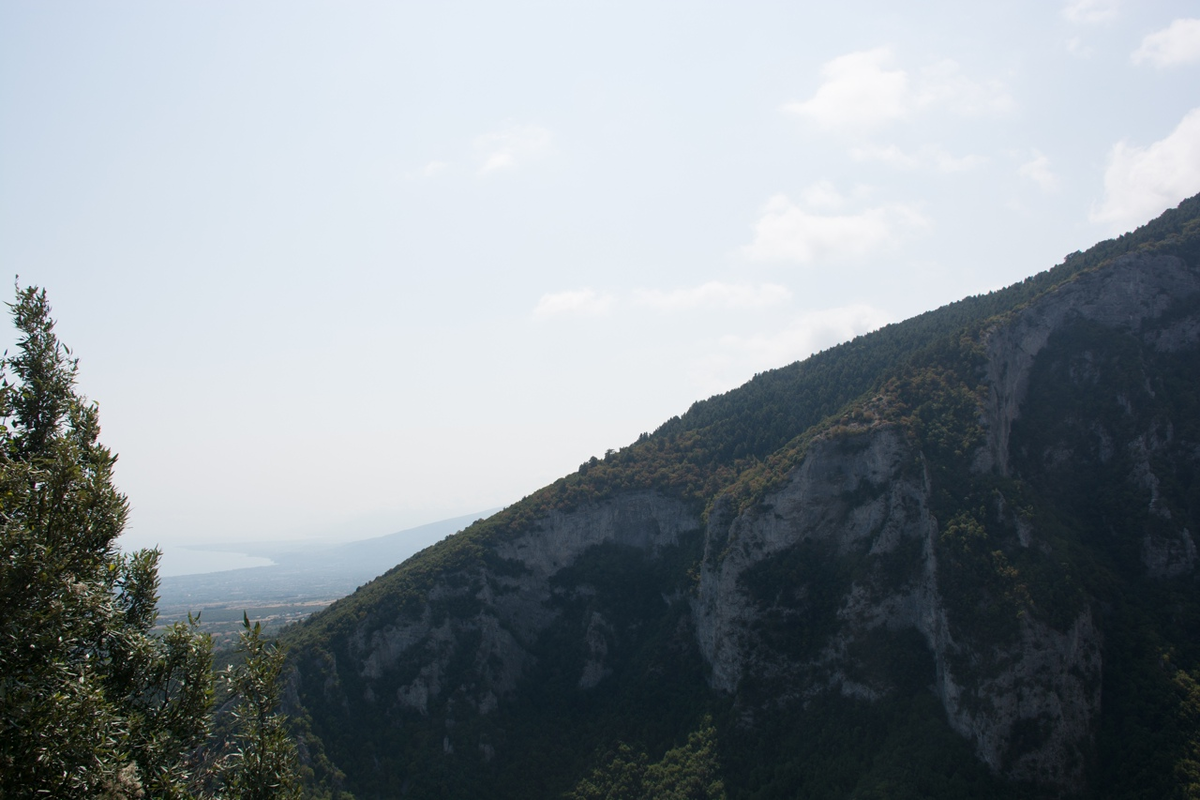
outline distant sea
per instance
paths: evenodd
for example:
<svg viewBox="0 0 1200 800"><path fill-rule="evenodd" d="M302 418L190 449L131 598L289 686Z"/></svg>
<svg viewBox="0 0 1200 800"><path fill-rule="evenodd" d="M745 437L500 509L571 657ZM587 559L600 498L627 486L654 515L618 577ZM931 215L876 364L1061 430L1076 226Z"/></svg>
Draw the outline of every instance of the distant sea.
<svg viewBox="0 0 1200 800"><path fill-rule="evenodd" d="M160 577L169 577L193 574L199 574L255 567L270 566L276 563L268 558L234 552L191 549L192 548L164 546L158 572Z"/></svg>

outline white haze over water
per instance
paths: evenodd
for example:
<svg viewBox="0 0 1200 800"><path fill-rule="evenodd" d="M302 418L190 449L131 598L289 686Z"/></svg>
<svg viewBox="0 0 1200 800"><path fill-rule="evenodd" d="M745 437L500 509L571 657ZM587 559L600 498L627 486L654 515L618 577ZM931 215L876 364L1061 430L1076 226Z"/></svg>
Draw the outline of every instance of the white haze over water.
<svg viewBox="0 0 1200 800"><path fill-rule="evenodd" d="M168 545L162 549L158 573L163 578L194 574L200 574L255 567L271 566L275 563L268 558L237 552L195 549L186 547Z"/></svg>
<svg viewBox="0 0 1200 800"><path fill-rule="evenodd" d="M1200 9L1193 1L1023 0L1006 3L593 2L415 3L254 2L64 4L11 0L0 5L0 264L49 292L63 339L80 359L80 389L100 403L104 442L120 454L116 479L132 501L127 546L276 540L361 539L512 502L688 408L692 402L854 336L1051 267L1069 253L1133 228L1200 189Z"/></svg>

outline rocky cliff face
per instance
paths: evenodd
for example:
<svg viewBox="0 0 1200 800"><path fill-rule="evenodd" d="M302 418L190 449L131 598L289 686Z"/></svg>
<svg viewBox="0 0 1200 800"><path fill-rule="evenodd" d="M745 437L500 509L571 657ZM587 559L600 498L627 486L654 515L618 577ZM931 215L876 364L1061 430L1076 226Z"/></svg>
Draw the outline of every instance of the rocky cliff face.
<svg viewBox="0 0 1200 800"><path fill-rule="evenodd" d="M398 571L376 601L350 600L334 632L300 664L299 680L328 732L364 716L407 733L387 740L401 747L414 730L433 737L445 756L468 750L484 763L518 756L517 712L554 686L556 702L586 704L619 686L672 680L663 663L699 662L714 704L728 703L736 736L756 737L760 721L833 694L873 704L899 692L928 692L939 701L946 721L993 774L1059 793L1083 790L1096 766L1114 596L1103 595L1115 581L1195 581L1200 490L1200 426L1188 415L1200 407L1200 269L1174 255L1132 253L1082 273L978 326L946 338L951 344L883 380L850 411L787 445L799 456L769 462L782 473L755 495L737 487L761 462L727 469L724 487L706 496L649 487L609 489L596 499L543 510L531 521L472 539L440 563L437 549ZM375 752L376 780L396 767ZM402 596L418 599L393 608L386 599Z"/></svg>
<svg viewBox="0 0 1200 800"><path fill-rule="evenodd" d="M1175 256L1128 255L1119 259L1105 270L1084 274L1016 313L990 331L987 340L987 375L988 397L983 411L988 431L988 447L980 453L979 470L995 469L1007 474L1009 466L1009 437L1028 390L1029 377L1034 361L1054 333L1070 323L1086 320L1114 330L1136 335L1162 349L1178 349L1197 346L1197 316L1174 319L1160 326L1153 323L1181 299L1200 292L1200 276Z"/></svg>
<svg viewBox="0 0 1200 800"><path fill-rule="evenodd" d="M695 609L697 637L712 668L713 687L734 693L748 676L759 681L787 677L784 691L800 698L829 690L872 699L891 690L885 674L863 680L857 645L870 647L875 633L911 629L920 633L936 664L936 690L953 728L974 742L978 756L994 769L1017 778L1070 787L1080 785L1100 700L1101 639L1086 610L1063 632L1029 617L1021 620L1019 637L1002 650L958 640L938 588L937 521L929 511L930 487L921 455L893 425L816 442L785 488L767 498L764 512L746 513L726 523L714 514ZM815 600L813 582L793 581L773 597L754 596L755 568L811 544L801 557L853 558L855 577L845 580L836 599ZM797 656L760 633L764 619L777 615L792 625L824 613L832 619ZM1040 743L1026 752L1014 752L1014 734L1034 726L1040 731Z"/></svg>
<svg viewBox="0 0 1200 800"><path fill-rule="evenodd" d="M702 652L712 668L712 686L726 692L735 692L748 671L772 675L802 672L815 678L799 688L802 693L841 687L843 691L871 695L877 690L850 682L839 666L852 633L840 632L826 641L811 641L812 659L805 664L776 651L755 632L763 614L779 614L784 620L832 612L842 625L862 629L916 625L918 617L930 613L929 628L936 626L936 588L930 581L936 523L927 507L928 487L919 456L895 426L881 426L869 430L824 438L815 443L783 489L768 496L759 510L729 519L720 503L710 517L698 594L694 602L697 635ZM843 584L843 597L818 609L803 584L788 580L775 597L756 597L744 584L748 571L806 543L812 555L834 558L904 555L906 574L879 586L872 578Z"/></svg>
<svg viewBox="0 0 1200 800"><path fill-rule="evenodd" d="M890 687L856 680L855 646L879 630L914 629L924 639L936 662L936 688L952 727L974 742L978 756L996 771L1021 779L1068 788L1081 787L1101 703L1102 637L1087 606L1058 628L1028 614L1021 616L1018 635L1002 646L958 637L939 588L938 537L947 520L937 520L930 510L932 489L922 450L894 424L879 424L864 430L840 431L817 440L782 489L766 497L760 507L729 519L718 509L710 515L699 591L694 602L697 636L717 690L734 693L748 676L760 679L791 675L786 691L801 697L830 689L861 697L877 697ZM978 410L987 436L972 460L975 472L1009 474L1011 433L1027 395L1034 363L1058 332L1083 320L1173 353L1196 348L1200 306L1184 316L1163 317L1183 298L1200 297L1200 275L1173 257L1129 256L1101 272L1083 275L1002 320L986 333L985 399ZM807 557L855 560L855 576L842 582L836 601L817 602L801 575L773 597L755 596L755 569L803 547ZM1156 577L1193 571L1196 549L1190 531L1180 524L1173 534L1146 534L1141 548L1146 571ZM1173 515L1161 505L1150 454L1162 449L1153 427L1132 439L1107 443L1134 455L1135 465L1126 482L1150 493L1148 513L1170 521ZM833 616L828 635L814 638L801 658L777 648L763 631L765 617L796 620L824 613ZM1036 523L1013 515L1009 520L1018 545L1024 549L1041 547Z"/></svg>
<svg viewBox="0 0 1200 800"><path fill-rule="evenodd" d="M383 708L386 713L412 711L428 717L431 705L453 701L466 713L488 714L511 695L536 658L533 652L539 636L562 616L553 599L565 593L589 591L587 587L559 587L551 580L592 548L606 544L630 548L654 557L661 549L677 544L681 535L699 531L700 519L681 502L646 491L622 495L571 513L553 511L522 536L497 544L491 564L448 573L432 586L418 616L402 614L386 620L368 616L355 625L346 652L355 667L361 695L352 700ZM584 635L589 656L576 680L581 689L596 685L606 674L606 622L601 614L592 613ZM464 658L469 663L470 683L457 682ZM349 698L339 695L331 699L349 709Z"/></svg>

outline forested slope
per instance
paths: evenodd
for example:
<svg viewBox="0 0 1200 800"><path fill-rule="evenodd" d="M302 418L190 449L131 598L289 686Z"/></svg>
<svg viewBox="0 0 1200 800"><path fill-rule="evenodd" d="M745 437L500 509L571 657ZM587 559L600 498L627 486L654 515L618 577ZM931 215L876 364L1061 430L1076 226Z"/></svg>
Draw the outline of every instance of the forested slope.
<svg viewBox="0 0 1200 800"><path fill-rule="evenodd" d="M1148 225L1001 291L960 301L759 376L734 391L696 403L687 413L407 561L289 633L296 707L303 718L314 782L369 797L602 797L613 780L662 795L664 774L695 777L684 796L784 797L875 796L1185 796L1199 786L1200 622L1193 535L1200 527L1200 201L1192 198Z"/></svg>

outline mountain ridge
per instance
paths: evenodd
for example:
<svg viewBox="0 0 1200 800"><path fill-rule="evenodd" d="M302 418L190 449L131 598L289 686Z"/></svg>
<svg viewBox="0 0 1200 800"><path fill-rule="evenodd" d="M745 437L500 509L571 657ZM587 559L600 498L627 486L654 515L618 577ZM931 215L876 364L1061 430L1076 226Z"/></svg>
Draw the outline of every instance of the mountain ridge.
<svg viewBox="0 0 1200 800"><path fill-rule="evenodd" d="M295 702L328 766L317 780L373 796L555 796L568 791L620 741L661 753L715 718L721 773L731 796L868 796L888 785L927 796L1050 796L1132 785L1110 780L1111 718L1126 724L1144 712L1128 686L1145 679L1164 697L1195 676L1195 542L1200 502L1200 435L1189 417L1199 395L1200 199L1194 197L1145 226L1003 290L967 299L852 340L692 406L687 413L405 562L289 633ZM1149 664L1162 654L1128 649L1130 618L1158 613L1152 600L1170 585L1185 621L1153 626L1185 665L1158 682ZM823 758L796 737L805 732L842 742L839 715L879 738L867 755L850 742ZM902 730L924 730L940 751L919 753L917 774L897 779ZM1175 769L1190 770L1199 736L1187 725L1167 747ZM534 754L548 749L557 759L536 779ZM1123 501L1097 517L1096 489ZM884 723L901 706L914 710L906 723ZM973 753L974 764L944 761L947 753ZM1119 711L1101 715L1101 697L1115 698ZM1096 476L1094 488L1068 480L1075 473Z"/></svg>

